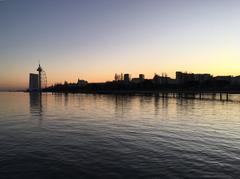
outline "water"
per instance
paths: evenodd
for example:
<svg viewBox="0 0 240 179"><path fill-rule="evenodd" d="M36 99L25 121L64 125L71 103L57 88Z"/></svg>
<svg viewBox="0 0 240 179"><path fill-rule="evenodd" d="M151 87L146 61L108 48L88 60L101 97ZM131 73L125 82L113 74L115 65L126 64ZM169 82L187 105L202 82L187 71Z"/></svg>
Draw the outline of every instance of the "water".
<svg viewBox="0 0 240 179"><path fill-rule="evenodd" d="M69 94L43 94L43 95L23 93L0 93L0 178L104 178L226 178L240 178L240 102L227 102L191 99L166 99L150 96L123 96L101 95Z"/></svg>

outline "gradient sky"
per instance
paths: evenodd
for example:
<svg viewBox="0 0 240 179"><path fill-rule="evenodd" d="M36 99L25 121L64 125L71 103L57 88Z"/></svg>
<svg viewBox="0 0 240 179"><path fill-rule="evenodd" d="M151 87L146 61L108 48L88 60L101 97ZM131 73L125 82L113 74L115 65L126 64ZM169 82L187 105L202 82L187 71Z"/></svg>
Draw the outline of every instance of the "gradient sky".
<svg viewBox="0 0 240 179"><path fill-rule="evenodd" d="M35 72L39 59L47 74L49 84L66 81L75 82L78 77L93 82L112 80L115 72L120 73L129 73L136 77L140 73L144 73L147 78L152 78L155 73L167 72L169 76L174 77L177 70L199 73L208 72L214 75L240 75L240 0L234 0L108 0L0 0L0 89L28 88L28 72Z"/></svg>

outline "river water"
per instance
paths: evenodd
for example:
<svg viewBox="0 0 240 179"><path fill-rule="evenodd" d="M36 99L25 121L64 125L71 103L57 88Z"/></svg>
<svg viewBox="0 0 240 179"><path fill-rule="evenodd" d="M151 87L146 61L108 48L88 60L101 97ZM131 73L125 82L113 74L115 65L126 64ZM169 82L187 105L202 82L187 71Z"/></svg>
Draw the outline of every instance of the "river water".
<svg viewBox="0 0 240 179"><path fill-rule="evenodd" d="M232 101L163 98L151 96L124 96L81 94L49 94L7 93L0 93L0 178L111 178L232 178L240 178L240 103Z"/></svg>

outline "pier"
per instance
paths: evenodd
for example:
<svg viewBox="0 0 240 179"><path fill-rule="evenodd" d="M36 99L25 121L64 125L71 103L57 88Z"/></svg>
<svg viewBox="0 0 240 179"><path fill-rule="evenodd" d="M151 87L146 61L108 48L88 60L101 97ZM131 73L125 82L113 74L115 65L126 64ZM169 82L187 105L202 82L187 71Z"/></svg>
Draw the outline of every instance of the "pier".
<svg viewBox="0 0 240 179"><path fill-rule="evenodd" d="M155 96L163 98L168 98L187 99L195 99L202 100L206 99L211 100L228 101L232 101L231 96L231 95L238 94L240 95L240 91L186 91L182 90L164 91L159 90L151 91L153 90L145 91L141 91L121 90L115 90L107 91L104 90L100 91L94 91L96 92L90 91L85 91L82 93L86 93L105 94L126 95L138 95ZM239 101L240 103L240 98Z"/></svg>

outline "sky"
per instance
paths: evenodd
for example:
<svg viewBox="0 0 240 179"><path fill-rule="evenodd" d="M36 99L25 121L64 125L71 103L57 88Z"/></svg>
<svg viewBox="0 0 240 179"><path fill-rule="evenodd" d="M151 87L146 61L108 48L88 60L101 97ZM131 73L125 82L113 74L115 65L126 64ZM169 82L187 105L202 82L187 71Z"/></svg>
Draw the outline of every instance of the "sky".
<svg viewBox="0 0 240 179"><path fill-rule="evenodd" d="M175 78L175 71L184 71L198 73L210 73L214 75L240 75L240 0L114 0L16 0L0 0L0 89L24 89L28 87L29 73L36 72L39 60L47 75L49 85L63 81L76 82L78 78L87 80L91 82L96 82L113 80L115 73L130 73L134 77L143 72L147 78L152 78L155 73L167 73L170 77Z"/></svg>

